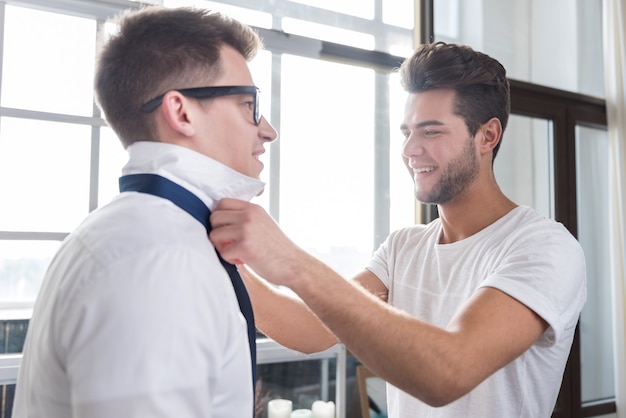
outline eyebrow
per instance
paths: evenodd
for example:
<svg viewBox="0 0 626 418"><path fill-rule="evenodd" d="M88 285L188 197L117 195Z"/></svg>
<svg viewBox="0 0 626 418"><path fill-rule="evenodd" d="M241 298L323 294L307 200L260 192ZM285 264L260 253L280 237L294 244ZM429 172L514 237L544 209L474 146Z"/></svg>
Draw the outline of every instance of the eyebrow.
<svg viewBox="0 0 626 418"><path fill-rule="evenodd" d="M431 125L438 126L442 126L445 124L444 123L438 120L428 120L416 124L412 126L415 129L419 129L428 126L433 126ZM400 126L400 130L405 130L409 128L409 126L405 124L401 124Z"/></svg>

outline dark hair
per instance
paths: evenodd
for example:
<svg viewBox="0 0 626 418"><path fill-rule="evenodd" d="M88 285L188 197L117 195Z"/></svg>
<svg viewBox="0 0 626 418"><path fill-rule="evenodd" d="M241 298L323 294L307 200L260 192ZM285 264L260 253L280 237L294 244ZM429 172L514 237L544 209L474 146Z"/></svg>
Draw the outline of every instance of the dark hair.
<svg viewBox="0 0 626 418"><path fill-rule="evenodd" d="M259 36L248 26L221 14L202 9L188 8L167 8L160 6L149 6L135 11L127 10L118 17L119 31L111 36L100 51L96 64L95 79L95 89L97 101L110 125L116 133L125 147L139 140L155 140L154 117L139 110L146 101L173 89L205 86L221 73L220 48L225 45L231 46L245 57L247 61L251 60L262 46Z"/></svg>
<svg viewBox="0 0 626 418"><path fill-rule="evenodd" d="M454 112L464 120L471 135L474 136L480 127L493 117L499 118L504 133L510 112L510 90L505 68L496 60L467 46L440 42L421 45L411 57L407 58L400 67L401 82L404 89L409 93L413 93L442 88L453 89L455 93L455 101ZM494 160L499 149L502 137L492 152Z"/></svg>

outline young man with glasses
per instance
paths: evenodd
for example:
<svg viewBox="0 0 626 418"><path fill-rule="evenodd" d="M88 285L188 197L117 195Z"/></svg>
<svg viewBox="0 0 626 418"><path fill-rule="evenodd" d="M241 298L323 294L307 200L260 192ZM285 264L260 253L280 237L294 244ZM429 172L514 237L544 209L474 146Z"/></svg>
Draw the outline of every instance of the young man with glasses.
<svg viewBox="0 0 626 418"><path fill-rule="evenodd" d="M402 126L404 164L413 178L417 200L438 206L440 217L429 224L411 226L392 233L374 255L364 271L348 282L291 242L260 207L232 199L224 199L210 217L214 229L209 236L226 259L245 263L272 283L290 287L302 300L296 300L278 291L250 272L243 271L261 331L288 347L305 352L320 351L341 340L371 371L390 383L387 392L389 417L474 418L551 417L579 316L586 298L584 257L580 245L564 227L529 208L516 205L500 191L492 169L510 111L509 85L503 66L495 60L468 47L438 43L420 46L402 65L399 73L408 95Z"/></svg>
<svg viewBox="0 0 626 418"><path fill-rule="evenodd" d="M258 178L263 167L259 157L278 134L259 113L259 93L247 66L262 44L251 28L219 14L192 8L170 9L154 6L121 15L118 32L109 37L99 54L94 85L99 105L130 156L120 179L121 195L93 213L66 239L47 272L29 327L17 388L13 417L41 416L50 417L249 417L254 414L255 330L249 299L237 271L221 260L207 237L208 215L220 199L227 197L248 200L262 192L264 185Z"/></svg>

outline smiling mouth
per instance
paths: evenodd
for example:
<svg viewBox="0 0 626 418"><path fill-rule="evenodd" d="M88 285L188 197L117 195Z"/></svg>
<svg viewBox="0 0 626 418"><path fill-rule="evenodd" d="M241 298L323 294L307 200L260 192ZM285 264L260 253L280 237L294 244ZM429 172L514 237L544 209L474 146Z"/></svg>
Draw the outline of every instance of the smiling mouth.
<svg viewBox="0 0 626 418"><path fill-rule="evenodd" d="M414 172L418 174L431 172L435 170L435 167L424 167L420 168L416 168L415 167Z"/></svg>

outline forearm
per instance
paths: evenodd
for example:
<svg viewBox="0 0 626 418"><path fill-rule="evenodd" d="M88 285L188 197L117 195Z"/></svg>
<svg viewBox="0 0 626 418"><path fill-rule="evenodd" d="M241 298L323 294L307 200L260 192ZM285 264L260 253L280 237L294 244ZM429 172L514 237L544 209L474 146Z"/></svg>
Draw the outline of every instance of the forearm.
<svg viewBox="0 0 626 418"><path fill-rule="evenodd" d="M302 264L298 279L291 281L289 285L347 347L361 361L380 377L410 394L428 403L436 406L448 403L471 390L481 379L472 374L465 376L464 371L468 369L467 358L464 362L464 347L461 339L449 332L418 320L386 304L357 285L343 279L326 266L314 260ZM333 289L325 292L319 289Z"/></svg>
<svg viewBox="0 0 626 418"><path fill-rule="evenodd" d="M239 268L251 298L255 316L256 325L262 332L282 345L291 349L306 353L318 352L326 349L338 342L337 338L322 323L301 300L280 291L273 286L244 268Z"/></svg>

